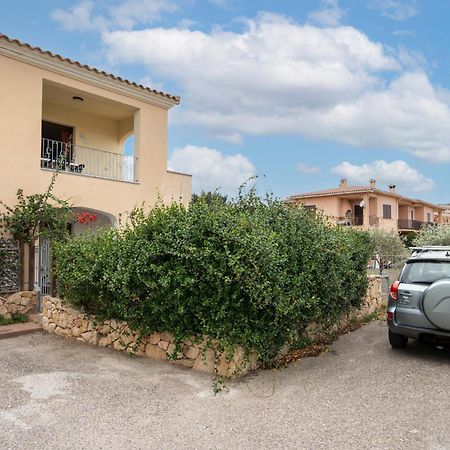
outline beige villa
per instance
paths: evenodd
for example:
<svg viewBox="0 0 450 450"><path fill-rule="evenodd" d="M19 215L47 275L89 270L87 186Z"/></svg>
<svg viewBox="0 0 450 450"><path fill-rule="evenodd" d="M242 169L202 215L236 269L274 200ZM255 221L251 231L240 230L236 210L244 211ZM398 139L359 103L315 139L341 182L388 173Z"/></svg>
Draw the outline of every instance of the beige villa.
<svg viewBox="0 0 450 450"><path fill-rule="evenodd" d="M388 192L377 188L375 179L370 180L367 186L352 186L348 184L346 179L342 179L338 187L330 189L294 195L287 199L286 203L293 205L301 205L309 209L317 209L335 220L337 224L347 226L357 226L367 229L373 227L379 227L387 231L398 232L402 234L419 230L423 226L429 224L442 223L443 207L422 200L405 197L397 192L395 185L390 185Z"/></svg>
<svg viewBox="0 0 450 450"><path fill-rule="evenodd" d="M179 103L178 97L145 87L40 49L0 35L0 141L1 145L0 184L1 200L7 204L13 204L19 186L27 194L42 192L46 187L59 162L63 160L62 168L54 192L61 198L70 199L76 210L94 212L99 221L114 224L119 216L144 202L151 207L159 198L167 202L173 199L188 203L191 195L191 176L167 171L167 148L168 110Z"/></svg>
<svg viewBox="0 0 450 450"><path fill-rule="evenodd" d="M168 110L179 103L179 97L155 90L98 70L0 34L0 199L6 204L16 204L16 192L20 187L26 195L42 192L46 189L54 172L59 169L54 192L58 197L69 200L75 213L88 215L95 218L92 228L117 225L119 216L124 216L138 205L152 206L160 200L166 203L176 200L188 204L191 196L191 175L167 171ZM83 224L73 223L70 228L75 235L83 230ZM31 268L29 280L33 278Z"/></svg>

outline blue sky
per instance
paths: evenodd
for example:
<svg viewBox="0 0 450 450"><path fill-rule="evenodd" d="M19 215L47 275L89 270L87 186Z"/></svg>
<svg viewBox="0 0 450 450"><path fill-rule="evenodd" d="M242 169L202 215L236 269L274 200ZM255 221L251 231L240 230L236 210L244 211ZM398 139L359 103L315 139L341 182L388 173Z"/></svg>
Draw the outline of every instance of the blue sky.
<svg viewBox="0 0 450 450"><path fill-rule="evenodd" d="M381 188L393 182L401 193L437 202L450 202L450 59L448 54L450 2L443 0L319 0L275 1L199 0L29 1L17 0L0 5L0 32L82 62L180 96L183 104L170 110L169 158L170 168L194 173L194 190L221 188L232 195L241 181L255 174L259 175L257 184L260 191L270 190L280 197L296 193L336 186L343 176L353 184L366 184L371 177L376 178Z"/></svg>

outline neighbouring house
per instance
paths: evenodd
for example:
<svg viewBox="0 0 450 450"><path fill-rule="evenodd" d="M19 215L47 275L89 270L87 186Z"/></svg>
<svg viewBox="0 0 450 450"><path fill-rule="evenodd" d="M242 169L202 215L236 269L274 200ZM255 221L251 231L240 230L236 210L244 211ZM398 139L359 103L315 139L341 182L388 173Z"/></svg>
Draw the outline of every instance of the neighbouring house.
<svg viewBox="0 0 450 450"><path fill-rule="evenodd" d="M450 204L448 203L446 204L440 204L438 205L444 209L442 213L442 223L447 225L450 224Z"/></svg>
<svg viewBox="0 0 450 450"><path fill-rule="evenodd" d="M336 221L337 225L350 226L357 226L366 229L373 227L379 227L385 230L405 234L417 231L425 225L431 225L442 222L444 207L421 200L409 198L397 193L395 185L390 185L387 192L376 187L376 180L371 179L368 186L352 186L348 184L346 179L342 179L338 187L329 189L290 196L286 201L287 204L300 205L308 209L319 210Z"/></svg>
<svg viewBox="0 0 450 450"><path fill-rule="evenodd" d="M152 206L159 200L167 203L176 200L187 204L191 196L191 175L167 171L168 110L179 103L179 97L155 90L90 67L0 34L0 184L1 200L7 204L15 204L17 188L22 188L25 194L43 192L47 187L53 173L60 168L54 192L58 197L70 200L74 207L74 212L94 214L96 219L94 227L115 226L120 215L124 215L138 205ZM73 234L80 232L81 225L75 223L71 225Z"/></svg>

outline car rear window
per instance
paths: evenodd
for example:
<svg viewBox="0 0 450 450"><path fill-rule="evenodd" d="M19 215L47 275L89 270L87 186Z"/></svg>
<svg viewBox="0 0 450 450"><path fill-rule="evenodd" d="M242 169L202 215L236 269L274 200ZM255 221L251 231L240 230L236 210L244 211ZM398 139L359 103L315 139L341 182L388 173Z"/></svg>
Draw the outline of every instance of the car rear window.
<svg viewBox="0 0 450 450"><path fill-rule="evenodd" d="M450 261L412 261L407 263L400 280L403 283L425 283L430 284L440 279L450 277Z"/></svg>

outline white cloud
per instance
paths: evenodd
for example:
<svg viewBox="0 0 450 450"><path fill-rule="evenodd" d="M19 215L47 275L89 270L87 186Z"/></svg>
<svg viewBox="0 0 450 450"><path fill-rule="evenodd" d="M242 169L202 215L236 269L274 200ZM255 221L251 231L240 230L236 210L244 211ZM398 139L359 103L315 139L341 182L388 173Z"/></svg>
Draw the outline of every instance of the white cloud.
<svg viewBox="0 0 450 450"><path fill-rule="evenodd" d="M372 178L376 179L378 183L385 187L391 184L395 184L400 192L404 191L416 193L432 190L435 186L434 181L430 178L426 177L404 161L400 160L389 162L382 160L378 160L370 163L359 165L354 165L348 162L344 162L332 168L332 172L342 177L346 178L352 183L360 185L367 185L369 180Z"/></svg>
<svg viewBox="0 0 450 450"><path fill-rule="evenodd" d="M218 29L207 32L173 28L152 28L136 31L103 32L102 39L111 63L139 63L147 66L154 77L176 83L183 100L183 107L173 111L174 123L200 125L220 137L237 142L245 135L295 134L313 138L335 141L359 147L401 149L422 157L436 161L450 161L450 119L449 96L446 91L433 85L422 68L421 55L400 48L394 53L355 28L346 26L323 28L299 24L279 15L262 14L248 21L241 32L231 32Z"/></svg>
<svg viewBox="0 0 450 450"><path fill-rule="evenodd" d="M382 14L382 15L391 19L399 21L403 21L415 16L418 12L417 2L414 0L372 0L368 3L370 8L379 10Z"/></svg>
<svg viewBox="0 0 450 450"><path fill-rule="evenodd" d="M118 5L111 8L109 14L114 24L122 28L130 29L137 23L149 23L161 19L161 15L164 13L172 13L178 10L177 4L172 0L124 0Z"/></svg>
<svg viewBox="0 0 450 450"><path fill-rule="evenodd" d="M229 0L208 0L209 2L215 6L222 8L229 8Z"/></svg>
<svg viewBox="0 0 450 450"><path fill-rule="evenodd" d="M91 1L81 1L81 2L67 9L57 9L53 11L51 15L52 19L60 23L61 26L68 31L86 31L99 29L103 29L106 25L106 21L104 17L97 15L93 15L94 7L94 3Z"/></svg>
<svg viewBox="0 0 450 450"><path fill-rule="evenodd" d="M320 168L316 166L312 166L306 163L298 163L297 166L297 171L301 173L310 174L315 174L319 172L320 172Z"/></svg>
<svg viewBox="0 0 450 450"><path fill-rule="evenodd" d="M409 29L411 30L405 29L398 29L400 30L396 30L391 33L395 36L411 36L415 34L415 30Z"/></svg>
<svg viewBox="0 0 450 450"><path fill-rule="evenodd" d="M322 0L323 8L316 11L312 12L307 17L314 22L318 23L325 26L337 26L341 21L345 14L343 10L339 6L338 0Z"/></svg>
<svg viewBox="0 0 450 450"><path fill-rule="evenodd" d="M122 29L132 29L137 23L145 24L160 20L163 13L172 13L178 10L175 0L124 0L105 11L96 13L95 9L100 3L95 4L92 0L84 0L67 9L57 9L52 12L51 17L63 27L66 31L89 31L93 30L102 31L114 27L119 27Z"/></svg>
<svg viewBox="0 0 450 450"><path fill-rule="evenodd" d="M241 154L225 155L218 150L205 147L200 147L192 145L188 145L182 148L176 148L173 152L169 161L169 169L192 174L193 192L208 191L213 191L219 188L224 193L234 195L236 194L240 185L256 174L256 170L254 166L246 157Z"/></svg>

